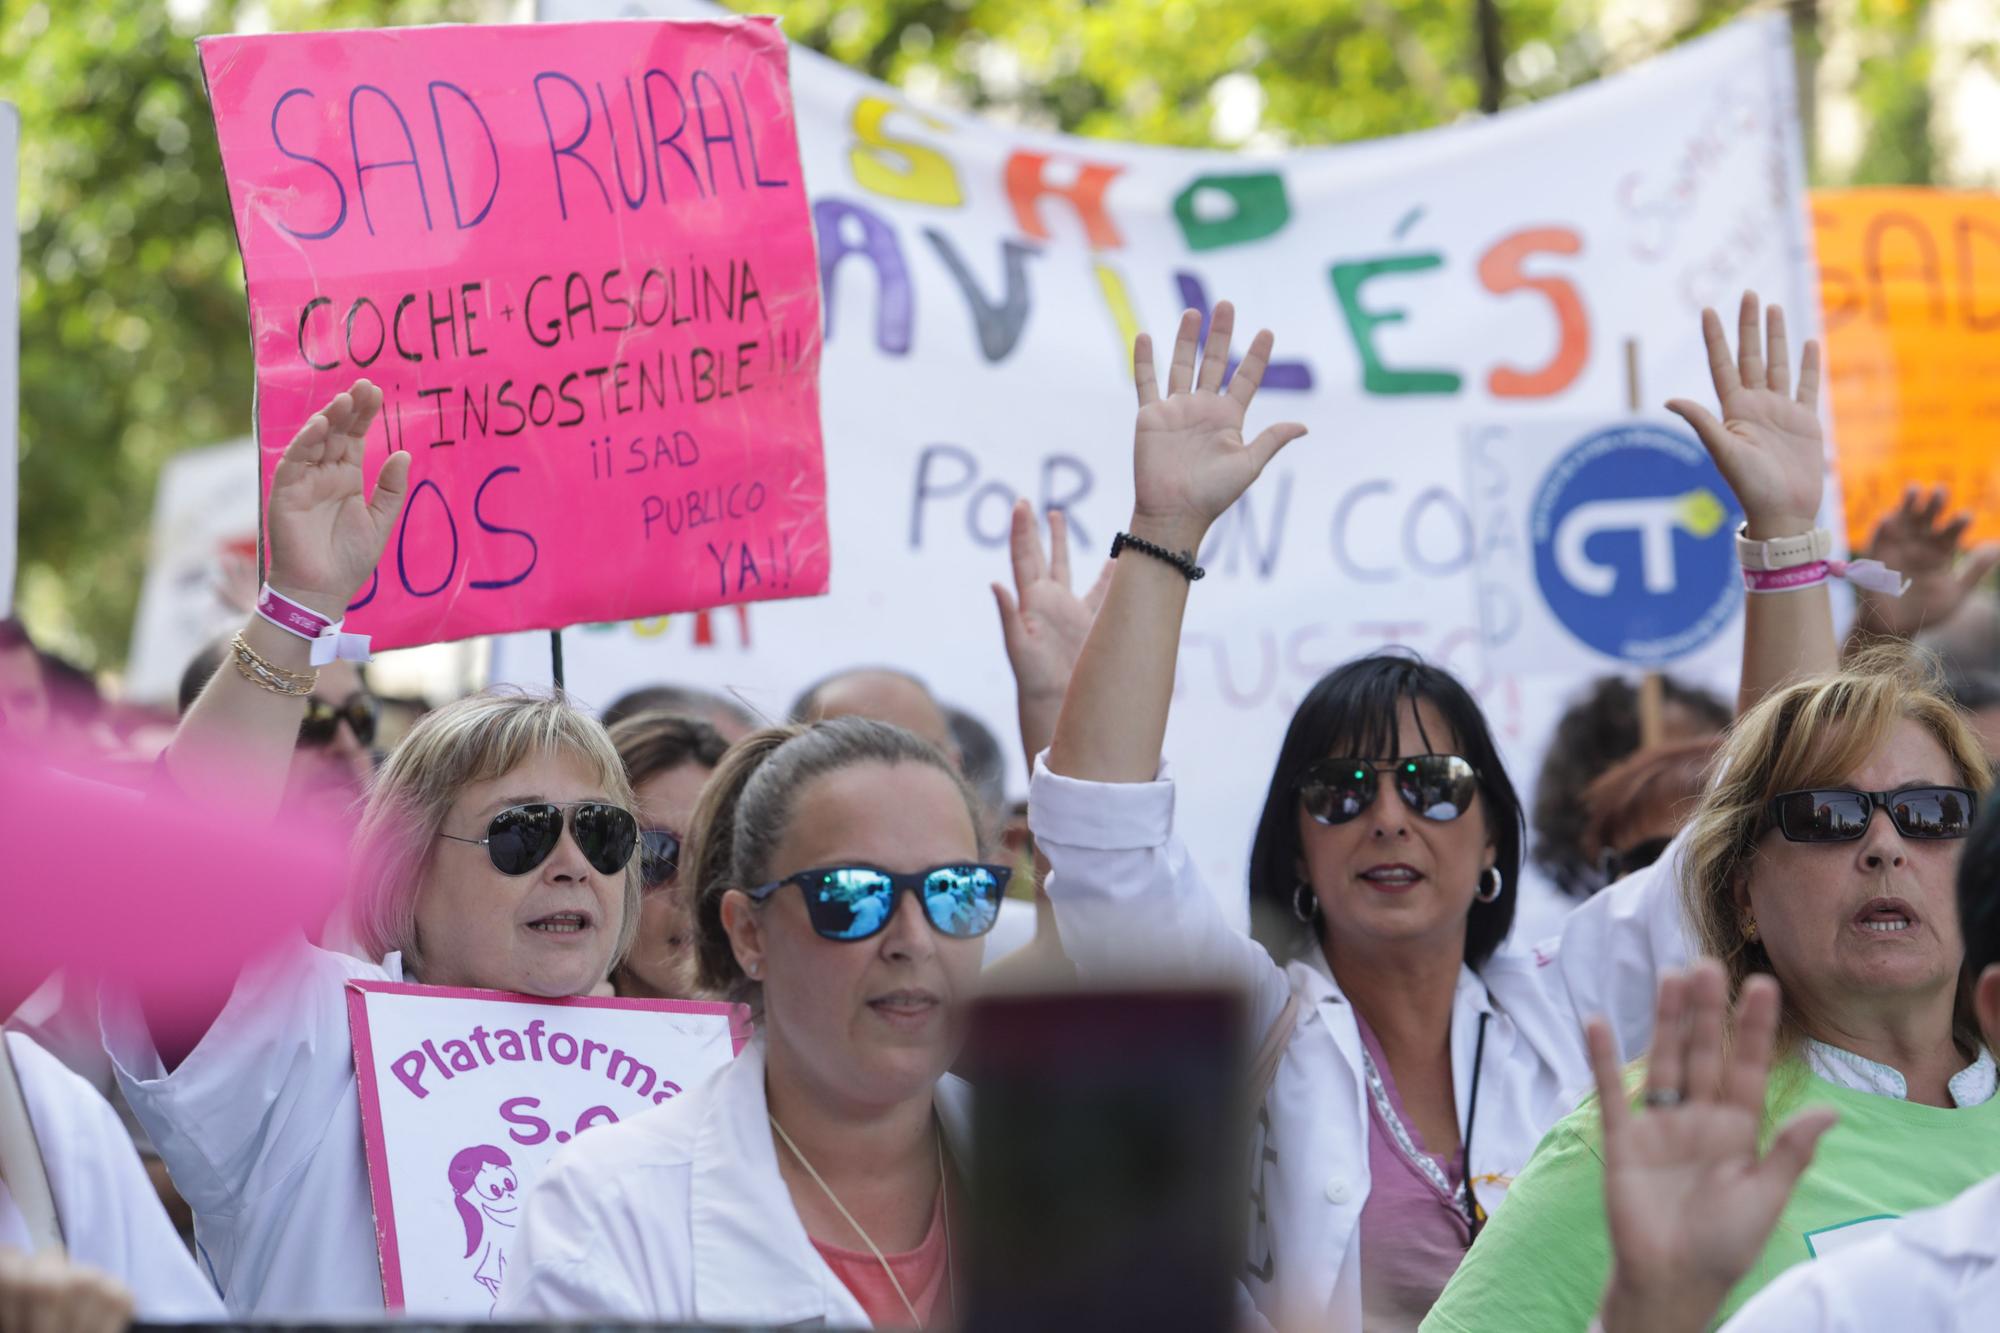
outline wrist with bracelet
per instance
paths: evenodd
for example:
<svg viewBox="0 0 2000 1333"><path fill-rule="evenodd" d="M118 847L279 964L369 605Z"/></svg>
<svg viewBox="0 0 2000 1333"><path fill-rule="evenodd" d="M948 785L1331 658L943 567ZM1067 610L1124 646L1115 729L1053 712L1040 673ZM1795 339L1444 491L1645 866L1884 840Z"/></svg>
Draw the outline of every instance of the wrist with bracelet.
<svg viewBox="0 0 2000 1333"><path fill-rule="evenodd" d="M1841 577L1860 588L1899 598L1909 586L1909 580L1875 560L1844 561L1830 557L1834 540L1829 530L1817 527L1800 534L1755 542L1746 536L1747 524L1739 526L1735 543L1747 592L1762 594L1789 592L1820 586L1833 577Z"/></svg>
<svg viewBox="0 0 2000 1333"><path fill-rule="evenodd" d="M1169 565L1181 573L1190 584L1205 577L1205 570L1195 563L1195 553L1191 550L1176 551L1126 532L1120 532L1114 538L1109 557L1116 560L1125 549L1133 550Z"/></svg>
<svg viewBox="0 0 2000 1333"><path fill-rule="evenodd" d="M344 619L334 620L264 584L255 607L256 616L278 629L309 642L309 670L300 673L279 665L258 653L241 632L231 642L232 657L239 676L266 691L295 698L309 697L317 679L318 669L340 659L363 664L370 659L368 636L344 633Z"/></svg>

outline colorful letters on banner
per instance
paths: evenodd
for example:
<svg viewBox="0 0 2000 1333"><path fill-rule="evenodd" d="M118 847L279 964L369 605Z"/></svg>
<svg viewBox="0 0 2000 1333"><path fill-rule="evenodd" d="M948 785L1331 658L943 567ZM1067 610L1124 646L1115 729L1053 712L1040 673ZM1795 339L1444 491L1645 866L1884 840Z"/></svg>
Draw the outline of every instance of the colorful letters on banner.
<svg viewBox="0 0 2000 1333"><path fill-rule="evenodd" d="M207 39L201 46L248 283L264 485L298 426L355 378L369 376L386 394L364 464L371 478L392 449L413 454L410 497L373 582L357 595L348 627L390 647L824 592L829 569L818 401L819 283L781 35L768 21L430 28Z"/></svg>

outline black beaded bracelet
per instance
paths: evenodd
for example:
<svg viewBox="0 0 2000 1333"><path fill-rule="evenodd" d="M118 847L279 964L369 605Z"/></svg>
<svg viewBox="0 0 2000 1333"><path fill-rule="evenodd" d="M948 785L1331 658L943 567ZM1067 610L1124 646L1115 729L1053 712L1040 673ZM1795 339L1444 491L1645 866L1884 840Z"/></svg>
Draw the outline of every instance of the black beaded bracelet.
<svg viewBox="0 0 2000 1333"><path fill-rule="evenodd" d="M1112 559L1118 558L1122 550L1129 548L1152 557L1176 568L1190 583L1205 577L1205 570L1195 563L1193 552L1175 552L1159 545L1120 531L1114 538L1110 553Z"/></svg>

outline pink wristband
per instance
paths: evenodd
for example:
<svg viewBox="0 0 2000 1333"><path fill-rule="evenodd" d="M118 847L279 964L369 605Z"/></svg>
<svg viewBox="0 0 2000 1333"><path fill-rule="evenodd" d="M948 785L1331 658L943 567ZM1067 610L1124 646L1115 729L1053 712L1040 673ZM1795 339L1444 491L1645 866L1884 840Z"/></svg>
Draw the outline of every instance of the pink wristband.
<svg viewBox="0 0 2000 1333"><path fill-rule="evenodd" d="M312 610L277 593L267 583L262 587L256 608L257 614L278 627L307 640L315 640L331 625L337 623Z"/></svg>
<svg viewBox="0 0 2000 1333"><path fill-rule="evenodd" d="M1827 561L1815 561L1776 570L1759 570L1744 568L1742 573L1746 589L1754 593L1768 593L1792 591L1812 587L1827 581L1831 572Z"/></svg>
<svg viewBox="0 0 2000 1333"><path fill-rule="evenodd" d="M344 620L332 620L279 594L266 583L261 590L255 612L270 623L311 643L310 662L317 669L338 659L364 664L370 659L369 636L343 633Z"/></svg>

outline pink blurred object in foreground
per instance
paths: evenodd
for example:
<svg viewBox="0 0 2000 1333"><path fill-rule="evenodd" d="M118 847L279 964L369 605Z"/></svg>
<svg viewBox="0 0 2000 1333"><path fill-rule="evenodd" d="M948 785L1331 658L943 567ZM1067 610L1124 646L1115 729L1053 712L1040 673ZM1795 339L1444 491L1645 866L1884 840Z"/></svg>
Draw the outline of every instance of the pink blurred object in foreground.
<svg viewBox="0 0 2000 1333"><path fill-rule="evenodd" d="M65 754L60 766L12 736L0 750L0 957L0 1016L10 1012L43 978L60 967L134 987L156 1014L208 1002L252 958L301 932L315 933L337 903L345 886L347 837L342 830L287 813L276 823L233 814L221 804L190 800L157 768L96 769ZM229 778L220 774L202 790L226 791Z"/></svg>

